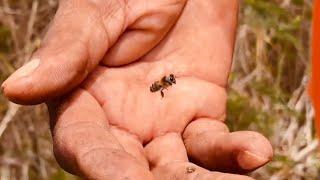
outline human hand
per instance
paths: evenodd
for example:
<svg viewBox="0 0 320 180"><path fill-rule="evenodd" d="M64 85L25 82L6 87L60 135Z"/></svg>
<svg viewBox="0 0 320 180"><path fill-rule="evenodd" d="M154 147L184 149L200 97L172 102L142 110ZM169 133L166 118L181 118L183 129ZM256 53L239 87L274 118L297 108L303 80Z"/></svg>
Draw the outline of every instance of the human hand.
<svg viewBox="0 0 320 180"><path fill-rule="evenodd" d="M224 172L248 172L267 163L272 156L272 149L268 141L259 134L252 132L239 132L229 133L226 127L222 122L225 116L226 93L225 89L231 61L236 23L236 17L237 1L203 1L189 0L182 16L177 24L167 37L154 49L135 63L118 67L111 67L118 64L109 64L107 59L93 72L80 88L50 105L55 154L61 166L69 171L90 179L119 179L123 178L144 179L192 179L213 179L217 178L232 179L245 179L244 176L211 172L188 162L187 153L192 161L208 169ZM177 84L165 91L165 97L161 98L160 94L150 92L149 87L153 82L170 73L177 75Z"/></svg>
<svg viewBox="0 0 320 180"><path fill-rule="evenodd" d="M59 8L41 44L41 46L33 55L31 61L18 70L5 81L1 87L5 95L12 101L21 104L37 104L60 96L68 92L82 82L93 69L97 66L101 59L109 65L118 65L127 64L138 59L155 46L165 35L175 23L184 7L186 0L160 0L154 1L142 0L59 0Z"/></svg>

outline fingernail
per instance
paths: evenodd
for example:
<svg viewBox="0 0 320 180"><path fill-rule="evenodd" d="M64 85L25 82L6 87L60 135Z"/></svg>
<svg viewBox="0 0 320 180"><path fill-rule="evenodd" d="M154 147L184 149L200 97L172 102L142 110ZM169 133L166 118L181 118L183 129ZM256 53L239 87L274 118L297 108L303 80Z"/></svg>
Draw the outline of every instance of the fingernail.
<svg viewBox="0 0 320 180"><path fill-rule="evenodd" d="M20 78L25 77L29 75L38 67L40 63L40 59L37 58L30 61L24 65L12 74L7 80L3 82L1 86L1 90L3 91L6 85L10 83L12 83Z"/></svg>
<svg viewBox="0 0 320 180"><path fill-rule="evenodd" d="M245 170L252 170L257 168L267 163L270 159L263 157L248 151L242 151L238 154L237 159L238 163L241 168Z"/></svg>

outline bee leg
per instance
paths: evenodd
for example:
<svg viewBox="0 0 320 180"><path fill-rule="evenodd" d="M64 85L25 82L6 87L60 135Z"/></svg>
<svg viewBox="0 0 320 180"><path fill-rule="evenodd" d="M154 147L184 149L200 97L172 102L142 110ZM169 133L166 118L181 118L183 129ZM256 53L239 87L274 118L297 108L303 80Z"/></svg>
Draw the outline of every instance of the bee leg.
<svg viewBox="0 0 320 180"><path fill-rule="evenodd" d="M164 95L163 88L160 92L163 99Z"/></svg>

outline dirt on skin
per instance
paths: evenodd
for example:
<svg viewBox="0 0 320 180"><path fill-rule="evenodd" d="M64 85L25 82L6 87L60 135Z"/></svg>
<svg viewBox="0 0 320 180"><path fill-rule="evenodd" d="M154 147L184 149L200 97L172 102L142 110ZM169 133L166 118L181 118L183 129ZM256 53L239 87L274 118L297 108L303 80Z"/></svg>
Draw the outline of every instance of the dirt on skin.
<svg viewBox="0 0 320 180"><path fill-rule="evenodd" d="M194 172L195 172L196 169L193 167L187 167L186 170L186 174L190 174Z"/></svg>

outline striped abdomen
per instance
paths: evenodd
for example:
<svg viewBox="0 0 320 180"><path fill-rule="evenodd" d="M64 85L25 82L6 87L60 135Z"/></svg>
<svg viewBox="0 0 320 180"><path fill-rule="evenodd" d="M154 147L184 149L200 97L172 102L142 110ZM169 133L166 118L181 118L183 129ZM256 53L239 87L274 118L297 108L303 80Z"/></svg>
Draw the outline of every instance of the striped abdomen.
<svg viewBox="0 0 320 180"><path fill-rule="evenodd" d="M153 92L159 91L162 87L158 81L154 83L150 86L150 91Z"/></svg>

